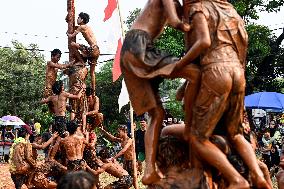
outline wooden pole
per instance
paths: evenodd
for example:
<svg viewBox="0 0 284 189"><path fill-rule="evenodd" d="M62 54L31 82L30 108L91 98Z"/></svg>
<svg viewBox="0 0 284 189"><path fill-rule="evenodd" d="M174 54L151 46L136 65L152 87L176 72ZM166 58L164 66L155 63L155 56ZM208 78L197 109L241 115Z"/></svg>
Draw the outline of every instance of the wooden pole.
<svg viewBox="0 0 284 189"><path fill-rule="evenodd" d="M67 0L67 12L66 21L68 24L68 33L73 33L75 29L75 6L74 1L76 0ZM74 57L74 51L71 47L71 43L74 42L76 42L76 37L72 38L68 38L68 42L69 56L69 63Z"/></svg>
<svg viewBox="0 0 284 189"><path fill-rule="evenodd" d="M138 183L137 172L136 154L135 147L135 136L134 125L133 112L133 108L130 101L130 109L129 111L130 115L131 129L131 133L133 144L133 163L132 161L133 167L133 172L134 176L133 181L133 185L135 189L139 189ZM125 33L123 27L123 22L121 13L119 4L119 0L117 0L117 5L120 21L121 28L122 34L122 39L124 39L125 35Z"/></svg>

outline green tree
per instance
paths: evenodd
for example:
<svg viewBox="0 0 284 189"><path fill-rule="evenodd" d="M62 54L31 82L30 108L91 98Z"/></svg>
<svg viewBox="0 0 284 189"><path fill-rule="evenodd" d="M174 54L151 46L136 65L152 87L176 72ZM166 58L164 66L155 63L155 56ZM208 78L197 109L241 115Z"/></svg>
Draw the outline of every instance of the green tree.
<svg viewBox="0 0 284 189"><path fill-rule="evenodd" d="M252 20L257 20L260 12L277 12L283 4L284 0L267 0L269 1L261 0L231 0L230 2L234 5L239 14L244 18L246 22L247 30L249 37L249 46L247 60L248 61L246 69L247 83L247 95L257 91L275 91L280 92L284 87L283 82L279 82L279 78L283 78L284 67L283 58L283 46L281 45L284 38L284 29L279 36L275 36L269 28L265 26L255 24Z"/></svg>
<svg viewBox="0 0 284 189"><path fill-rule="evenodd" d="M99 97L100 101L100 110L104 115L104 119L105 123L107 126L112 128L112 125L118 125L118 123L126 123L127 121L127 117L129 109L129 105L127 109L127 106L123 107L121 112L119 114L118 109L118 98L120 93L121 85L121 79L117 80L116 82L112 82L112 61L107 61L102 67L99 72L96 73L96 95Z"/></svg>
<svg viewBox="0 0 284 189"><path fill-rule="evenodd" d="M8 115L6 114L16 115L27 121L35 117L39 121L44 121L45 120L41 113L42 109L38 102L41 100L44 83L45 75L45 62L42 54L37 50L37 46L33 44L29 45L29 47L26 47L14 40L13 44L13 48L0 48L0 53L0 115Z"/></svg>

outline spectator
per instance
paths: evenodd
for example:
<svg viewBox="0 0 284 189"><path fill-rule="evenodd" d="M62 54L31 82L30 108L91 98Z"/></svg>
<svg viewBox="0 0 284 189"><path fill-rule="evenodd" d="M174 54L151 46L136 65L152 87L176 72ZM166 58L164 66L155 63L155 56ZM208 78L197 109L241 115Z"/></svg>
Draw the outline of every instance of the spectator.
<svg viewBox="0 0 284 189"><path fill-rule="evenodd" d="M141 120L140 123L141 128L136 131L136 134L135 139L137 162L138 160L138 170L141 175L142 172L142 163L145 159L145 147L144 138L147 127L147 124L145 120Z"/></svg>
<svg viewBox="0 0 284 189"><path fill-rule="evenodd" d="M270 152L273 140L274 139L270 137L270 131L268 130L266 130L262 138L263 147L262 148L262 157L265 164L267 165L268 169L272 168L271 167Z"/></svg>

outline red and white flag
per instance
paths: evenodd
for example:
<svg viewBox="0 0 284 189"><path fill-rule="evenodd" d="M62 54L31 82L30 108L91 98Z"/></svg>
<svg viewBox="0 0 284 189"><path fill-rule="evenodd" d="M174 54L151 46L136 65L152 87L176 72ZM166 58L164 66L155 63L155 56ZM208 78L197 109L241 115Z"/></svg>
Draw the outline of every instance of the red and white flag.
<svg viewBox="0 0 284 189"><path fill-rule="evenodd" d="M123 40L122 35L122 30L123 30L119 13L118 6L118 0L108 0L108 4L105 9L104 11L105 15L104 18L104 22L108 22L111 27L110 34L107 41L108 41L108 45L112 46L116 46L116 52L112 69L113 82L114 82L119 78L121 74L120 61L120 53L122 45ZM118 101L119 107L119 112L124 105L128 104L129 100L129 97L125 83L123 78L122 82L122 86Z"/></svg>
<svg viewBox="0 0 284 189"><path fill-rule="evenodd" d="M112 68L113 82L117 80L120 76L121 75L120 62L120 52L122 45L122 28L120 16L118 10L118 0L108 0L108 3L104 11L105 14L103 22L109 22L112 28L110 31L110 34L108 38L108 43L111 45L115 45L116 43L116 54L114 60L113 66Z"/></svg>

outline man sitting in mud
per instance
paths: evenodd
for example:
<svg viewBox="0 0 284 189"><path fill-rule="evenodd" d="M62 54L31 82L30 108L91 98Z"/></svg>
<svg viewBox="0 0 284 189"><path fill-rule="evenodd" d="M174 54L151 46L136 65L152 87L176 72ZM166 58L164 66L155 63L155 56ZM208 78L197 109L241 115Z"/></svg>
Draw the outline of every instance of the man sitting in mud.
<svg viewBox="0 0 284 189"><path fill-rule="evenodd" d="M87 131L91 131L95 129L97 127L102 124L103 120L103 114L99 112L99 99L98 97L94 95L94 91L93 88L89 87L87 87L86 90L87 104L87 108L88 106L87 112L83 113L82 118L83 126L83 130L84 132L86 128L87 130ZM86 127L87 125L87 128Z"/></svg>
<svg viewBox="0 0 284 189"><path fill-rule="evenodd" d="M132 139L128 137L127 126L125 125L120 125L118 128L118 137L116 137L112 135L103 129L103 127L99 127L103 133L107 136L108 139L114 142L118 142L121 143L122 149L121 151L117 153L113 158L112 156L112 160L116 159L121 156L123 155L124 158L123 167L129 174L130 175L133 177L133 157L134 159L133 141Z"/></svg>
<svg viewBox="0 0 284 189"><path fill-rule="evenodd" d="M68 171L72 171L85 170L86 168L86 163L84 159L83 161L83 152L88 140L88 134L86 134L86 139L82 136L77 133L81 132L80 128L76 121L73 120L67 123L67 131L69 132L69 136L66 137L62 139L58 142L56 143L54 149L55 149L51 155L51 159L55 155L58 149L62 150L66 153L67 167Z"/></svg>
<svg viewBox="0 0 284 189"><path fill-rule="evenodd" d="M45 103L52 102L54 106L54 113L55 117L54 120L54 124L52 128L53 132L57 131L60 137L64 137L65 136L66 126L66 104L67 98L74 99L79 99L83 93L84 87L81 89L77 95L74 95L70 93L64 91L63 81L57 81L53 84L52 88L54 95L48 97L48 98L41 100L41 103Z"/></svg>
<svg viewBox="0 0 284 189"><path fill-rule="evenodd" d="M145 145L146 165L144 175L142 179L143 184L149 185L159 180L160 178L156 171L156 166L155 166L158 137L162 125L165 112L158 93L159 84L162 78L184 78L188 80L190 85L186 90L184 99L185 105L185 110L186 124L190 124L192 105L196 96L197 90L199 86L200 74L199 66L194 64L190 64L179 70L176 69L177 58L155 48L153 44L154 40L160 36L166 25L184 31L189 31L189 25L182 22L177 14L182 12L180 3L176 0L162 1L164 0L149 0L144 8L126 35L121 52L121 68L125 81L131 102L135 112L138 116L148 111L151 121L145 135Z"/></svg>
<svg viewBox="0 0 284 189"><path fill-rule="evenodd" d="M67 33L67 37L71 38L75 37L78 33L82 33L83 36L88 43L89 47L82 44L80 44L73 42L72 41L71 46L77 50L78 49L80 50L83 56L88 62L90 66L90 70L91 82L92 88L95 89L95 67L100 53L95 36L92 30L87 24L88 23L90 18L88 14L86 13L81 12L78 17L77 22L78 26L75 31L71 34Z"/></svg>
<svg viewBox="0 0 284 189"><path fill-rule="evenodd" d="M110 154L107 149L101 149L98 155L103 164L110 164L111 166L107 167L105 171L109 174L119 179L120 180L115 181L112 183L103 188L106 189L127 189L131 187L132 185L133 180L132 178L124 168L114 159L111 162L111 158Z"/></svg>

